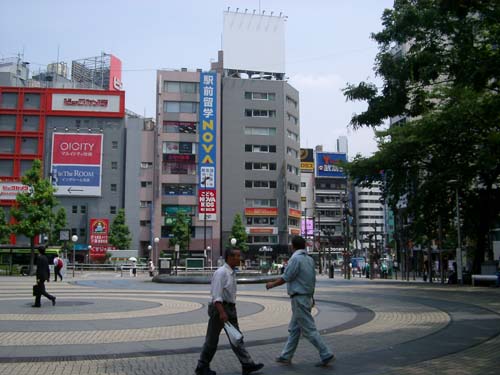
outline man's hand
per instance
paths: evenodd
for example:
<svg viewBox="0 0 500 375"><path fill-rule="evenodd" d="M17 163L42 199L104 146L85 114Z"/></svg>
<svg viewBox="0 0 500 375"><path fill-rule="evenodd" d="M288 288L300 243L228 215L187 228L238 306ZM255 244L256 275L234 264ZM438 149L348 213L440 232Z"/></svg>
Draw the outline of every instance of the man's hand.
<svg viewBox="0 0 500 375"><path fill-rule="evenodd" d="M228 316L225 311L221 311L223 312L219 312L219 316L221 321L224 323L228 321Z"/></svg>
<svg viewBox="0 0 500 375"><path fill-rule="evenodd" d="M268 290L274 287L274 283L272 282L267 282L266 285L266 289Z"/></svg>

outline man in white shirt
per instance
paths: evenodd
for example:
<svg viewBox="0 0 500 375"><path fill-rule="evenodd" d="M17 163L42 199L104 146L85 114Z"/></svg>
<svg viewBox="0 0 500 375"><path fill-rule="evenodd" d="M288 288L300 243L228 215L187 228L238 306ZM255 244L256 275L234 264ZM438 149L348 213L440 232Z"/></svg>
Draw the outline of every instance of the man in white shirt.
<svg viewBox="0 0 500 375"><path fill-rule="evenodd" d="M239 330L237 315L235 304L236 300L236 276L235 269L240 263L240 249L227 249L225 255L225 264L218 268L212 277L211 290L211 302L208 308L209 319L205 341L195 372L198 375L214 375L217 373L210 369L209 365L216 352L220 333L223 328L225 322L229 322ZM242 343L236 347L231 343L232 350L236 355L242 366L242 374L247 375L264 368L263 364L254 362Z"/></svg>

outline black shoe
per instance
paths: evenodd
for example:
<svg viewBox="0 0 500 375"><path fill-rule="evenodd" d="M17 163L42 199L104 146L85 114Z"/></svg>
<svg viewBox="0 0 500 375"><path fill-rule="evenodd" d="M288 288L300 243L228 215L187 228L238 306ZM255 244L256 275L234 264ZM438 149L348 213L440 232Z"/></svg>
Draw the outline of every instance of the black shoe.
<svg viewBox="0 0 500 375"><path fill-rule="evenodd" d="M216 375L216 371L211 370L209 367L197 367L195 370L195 374L198 375Z"/></svg>
<svg viewBox="0 0 500 375"><path fill-rule="evenodd" d="M56 297L54 296L52 300L52 305L55 306L56 304Z"/></svg>
<svg viewBox="0 0 500 375"><path fill-rule="evenodd" d="M285 365L290 365L291 363L291 359L287 359L283 357L279 356L275 358L275 361L278 363Z"/></svg>
<svg viewBox="0 0 500 375"><path fill-rule="evenodd" d="M260 363L254 363L254 364L242 366L242 375L248 375L254 372L261 370L264 366L264 364Z"/></svg>
<svg viewBox="0 0 500 375"><path fill-rule="evenodd" d="M40 305L34 304L30 307L36 308L40 308L42 306Z"/></svg>

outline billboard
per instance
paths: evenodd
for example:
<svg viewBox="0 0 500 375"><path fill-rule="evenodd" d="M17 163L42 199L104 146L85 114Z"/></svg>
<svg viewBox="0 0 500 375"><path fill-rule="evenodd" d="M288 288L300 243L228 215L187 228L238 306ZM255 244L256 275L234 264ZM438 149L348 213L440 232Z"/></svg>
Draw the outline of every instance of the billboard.
<svg viewBox="0 0 500 375"><path fill-rule="evenodd" d="M55 133L53 133L52 142L52 159L51 164L52 184L57 190L54 195L61 196L101 196L102 146L103 134Z"/></svg>
<svg viewBox="0 0 500 375"><path fill-rule="evenodd" d="M50 109L53 111L90 112L121 113L121 97L118 95L95 94L65 93L53 93L51 97L51 105Z"/></svg>
<svg viewBox="0 0 500 375"><path fill-rule="evenodd" d="M0 200L16 200L17 194L22 193L32 193L34 189L30 186L24 184L16 182L2 182L0 185Z"/></svg>
<svg viewBox="0 0 500 375"><path fill-rule="evenodd" d="M123 90L122 77L122 63L120 59L113 55L110 55L110 72L109 85L108 89L111 91L118 91Z"/></svg>
<svg viewBox="0 0 500 375"><path fill-rule="evenodd" d="M316 155L316 177L346 177L341 166L340 168L340 162L347 162L346 153L334 153L318 152Z"/></svg>
<svg viewBox="0 0 500 375"><path fill-rule="evenodd" d="M305 237L313 236L314 232L314 220L310 218L305 218L307 219L302 218L304 219L301 219L301 235Z"/></svg>
<svg viewBox="0 0 500 375"><path fill-rule="evenodd" d="M106 253L108 249L109 222L109 220L105 218L90 218L90 246L91 244L90 255L91 259L103 259L106 257Z"/></svg>
<svg viewBox="0 0 500 375"><path fill-rule="evenodd" d="M216 177L216 155L217 145L216 141L217 135L216 110L217 104L217 72L202 72L200 75L200 108L199 115L200 120L198 178L199 176L198 197L198 212L199 220L216 220L216 198L217 194Z"/></svg>
<svg viewBox="0 0 500 375"><path fill-rule="evenodd" d="M226 11L224 13L222 49L224 52L224 68L228 69L275 73L285 73L285 24L286 18L283 16L276 16L242 12L236 12Z"/></svg>
<svg viewBox="0 0 500 375"><path fill-rule="evenodd" d="M313 149L305 149L301 148L300 151L301 171L302 172L314 172L314 156Z"/></svg>

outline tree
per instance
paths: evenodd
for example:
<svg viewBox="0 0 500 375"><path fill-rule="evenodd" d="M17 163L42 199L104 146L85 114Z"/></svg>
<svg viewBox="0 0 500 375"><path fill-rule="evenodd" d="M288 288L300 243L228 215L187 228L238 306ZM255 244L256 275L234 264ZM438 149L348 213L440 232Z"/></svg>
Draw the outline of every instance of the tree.
<svg viewBox="0 0 500 375"><path fill-rule="evenodd" d="M21 180L23 184L29 186L29 191L20 193L16 197L16 205L12 208L11 213L17 222L13 226L13 233L24 235L30 239L31 254L30 261L30 274L32 274L34 261L34 254L35 236L42 234L49 234L54 216L53 209L58 203L54 195L54 189L49 179L42 179L42 168L40 160L34 160L31 169L27 171Z"/></svg>
<svg viewBox="0 0 500 375"><path fill-rule="evenodd" d="M178 211L175 218L175 222L172 229L172 233L173 237L169 241L169 245L172 247L178 244L181 251L182 250L187 250L190 238L190 228L189 221L190 219L184 211Z"/></svg>
<svg viewBox="0 0 500 375"><path fill-rule="evenodd" d="M231 230L231 238L229 238L229 242L233 238L235 238L237 242L237 246L241 251L246 252L249 248L247 242L247 236L246 232L245 227L242 222L241 214L236 214L234 218L233 224ZM230 242L227 246L231 246Z"/></svg>
<svg viewBox="0 0 500 375"><path fill-rule="evenodd" d="M118 249L129 249L132 238L130 231L126 223L125 209L119 209L119 210L110 227L109 237L108 242L114 246Z"/></svg>
<svg viewBox="0 0 500 375"><path fill-rule="evenodd" d="M374 69L384 82L380 90L373 83L362 82L356 85L349 85L343 90L347 99L365 101L369 104L365 111L352 117L351 124L354 128L365 126L379 128L388 118L397 119L389 129L376 132L380 149L371 157L358 157L347 167L350 174L359 183L369 184L376 180L384 180L384 193L393 210L402 197L407 200L406 213L411 219L410 231L413 238L428 244L436 235L437 221L444 223L443 231L450 239L453 235L453 196L456 188L461 198L461 208L467 213L463 228L469 243L475 247L473 272L479 272L489 231L500 213L500 199L497 187L500 171L500 95L500 50L497 45L500 38L500 3L490 1L412 0L395 0L393 9L386 10L382 18L384 30L371 36L380 45Z"/></svg>
<svg viewBox="0 0 500 375"><path fill-rule="evenodd" d="M4 210L0 210L0 244L6 244L10 243L10 239L11 229L8 223L7 222Z"/></svg>
<svg viewBox="0 0 500 375"><path fill-rule="evenodd" d="M66 211L62 206L57 212L55 216L54 222L51 234L49 238L49 243L53 245L61 245L60 236L60 231L67 228L67 224Z"/></svg>

